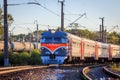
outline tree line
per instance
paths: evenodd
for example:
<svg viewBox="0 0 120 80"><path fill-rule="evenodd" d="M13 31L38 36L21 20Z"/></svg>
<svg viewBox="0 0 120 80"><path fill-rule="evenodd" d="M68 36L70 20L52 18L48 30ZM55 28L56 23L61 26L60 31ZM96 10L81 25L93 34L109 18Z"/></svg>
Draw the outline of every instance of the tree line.
<svg viewBox="0 0 120 80"><path fill-rule="evenodd" d="M2 17L4 17L2 9L0 7L0 40L3 40L4 38L4 25L3 27L4 22L4 18ZM11 14L9 14L7 15L8 23L8 27L12 24L14 20Z"/></svg>

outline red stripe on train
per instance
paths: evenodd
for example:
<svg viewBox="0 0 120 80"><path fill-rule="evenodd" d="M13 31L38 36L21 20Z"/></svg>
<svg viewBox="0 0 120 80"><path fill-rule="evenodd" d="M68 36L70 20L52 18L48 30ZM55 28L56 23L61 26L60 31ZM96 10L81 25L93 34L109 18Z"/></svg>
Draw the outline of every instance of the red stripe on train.
<svg viewBox="0 0 120 80"><path fill-rule="evenodd" d="M57 48L63 46L68 46L68 44L41 44L41 46L44 46L48 48L52 51L53 51Z"/></svg>

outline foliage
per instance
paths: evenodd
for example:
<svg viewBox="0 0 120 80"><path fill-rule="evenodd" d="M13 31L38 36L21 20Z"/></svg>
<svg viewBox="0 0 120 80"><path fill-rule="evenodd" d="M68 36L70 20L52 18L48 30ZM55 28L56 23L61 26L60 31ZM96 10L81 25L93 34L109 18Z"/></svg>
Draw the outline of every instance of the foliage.
<svg viewBox="0 0 120 80"><path fill-rule="evenodd" d="M33 50L31 54L27 52L23 52L19 53L17 52L9 53L9 63L14 66L17 65L37 65L41 64L40 51L38 50ZM1 58L0 57L0 59L1 59Z"/></svg>
<svg viewBox="0 0 120 80"><path fill-rule="evenodd" d="M119 38L119 34L116 32L111 32L108 36L108 41L109 43L118 44L120 39Z"/></svg>
<svg viewBox="0 0 120 80"><path fill-rule="evenodd" d="M22 65L40 65L41 64L40 51L38 50L33 50L31 54L27 52L17 52L9 53L8 57L9 55L9 64L13 66L15 66L19 65L17 66ZM0 66L3 66L4 64L4 57L2 53L0 53Z"/></svg>
<svg viewBox="0 0 120 80"><path fill-rule="evenodd" d="M3 39L4 29L3 31L2 19L2 9L0 7L0 40Z"/></svg>
<svg viewBox="0 0 120 80"><path fill-rule="evenodd" d="M10 26L13 22L14 20L11 14L8 14L8 26Z"/></svg>
<svg viewBox="0 0 120 80"><path fill-rule="evenodd" d="M0 9L0 40L3 40L4 31L3 22L3 12L1 8ZM14 20L11 14L8 14L7 18L8 16L8 26L10 26L13 22Z"/></svg>
<svg viewBox="0 0 120 80"><path fill-rule="evenodd" d="M111 69L115 71L120 71L120 63L114 63L110 65Z"/></svg>
<svg viewBox="0 0 120 80"><path fill-rule="evenodd" d="M11 53L13 54L9 54L9 61L11 65L20 65L20 58L19 53Z"/></svg>
<svg viewBox="0 0 120 80"><path fill-rule="evenodd" d="M23 52L19 54L20 62L21 65L28 65L28 63L30 59L30 54L26 52Z"/></svg>
<svg viewBox="0 0 120 80"><path fill-rule="evenodd" d="M41 64L40 53L40 51L38 50L33 50L31 54L31 58L30 63L32 65L37 65Z"/></svg>
<svg viewBox="0 0 120 80"><path fill-rule="evenodd" d="M18 52L10 54L9 55L9 63L12 65L27 65L30 58L30 56L27 52L17 53Z"/></svg>

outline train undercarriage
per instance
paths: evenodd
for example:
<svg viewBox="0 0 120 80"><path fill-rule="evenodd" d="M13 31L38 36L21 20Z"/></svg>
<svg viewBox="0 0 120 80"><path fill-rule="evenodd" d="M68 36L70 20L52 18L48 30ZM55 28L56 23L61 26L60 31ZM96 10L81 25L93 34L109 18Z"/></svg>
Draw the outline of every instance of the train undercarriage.
<svg viewBox="0 0 120 80"><path fill-rule="evenodd" d="M100 64L107 63L120 63L120 59L118 58L114 58L110 59L106 58L98 58L98 60L97 60L93 57L84 57L84 59L82 59L79 57L72 57L71 60L69 56L64 62L65 63L91 63L89 64L96 63L102 63Z"/></svg>

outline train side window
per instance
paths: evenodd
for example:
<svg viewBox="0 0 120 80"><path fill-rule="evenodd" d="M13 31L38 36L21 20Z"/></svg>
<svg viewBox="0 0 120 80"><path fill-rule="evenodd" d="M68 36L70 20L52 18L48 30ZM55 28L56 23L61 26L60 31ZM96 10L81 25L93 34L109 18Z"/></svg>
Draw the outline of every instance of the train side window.
<svg viewBox="0 0 120 80"><path fill-rule="evenodd" d="M108 49L104 47L103 47L102 49Z"/></svg>
<svg viewBox="0 0 120 80"><path fill-rule="evenodd" d="M73 43L74 44L75 44L74 40Z"/></svg>
<svg viewBox="0 0 120 80"><path fill-rule="evenodd" d="M89 47L88 43L87 46Z"/></svg>
<svg viewBox="0 0 120 80"><path fill-rule="evenodd" d="M49 37L51 38L46 38L45 41L45 43L52 43L53 42L53 38Z"/></svg>

